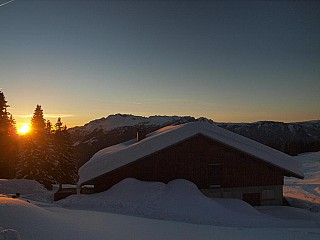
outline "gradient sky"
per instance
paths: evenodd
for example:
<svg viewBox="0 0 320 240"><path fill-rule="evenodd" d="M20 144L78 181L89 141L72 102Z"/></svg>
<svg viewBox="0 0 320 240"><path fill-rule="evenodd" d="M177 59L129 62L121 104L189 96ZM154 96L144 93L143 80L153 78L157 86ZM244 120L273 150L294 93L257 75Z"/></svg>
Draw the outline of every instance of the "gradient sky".
<svg viewBox="0 0 320 240"><path fill-rule="evenodd" d="M16 0L0 7L0 90L4 92L10 106L9 110L19 124L28 122L37 104L42 105L46 118L54 122L59 115L69 127L83 124L94 119L117 113L128 113L146 116L155 115L189 115L197 117L204 116L216 121L249 122L261 120L298 121L320 119L320 1L314 1L155 1L130 1ZM8 1L0 0L0 5Z"/></svg>

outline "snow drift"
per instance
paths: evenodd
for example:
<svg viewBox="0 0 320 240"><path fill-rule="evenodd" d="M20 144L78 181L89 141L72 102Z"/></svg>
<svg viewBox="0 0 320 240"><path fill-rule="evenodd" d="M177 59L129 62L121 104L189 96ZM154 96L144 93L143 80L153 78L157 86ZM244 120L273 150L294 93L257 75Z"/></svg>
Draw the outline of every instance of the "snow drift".
<svg viewBox="0 0 320 240"><path fill-rule="evenodd" d="M105 192L89 195L74 195L58 202L60 206L76 209L85 209L123 214L128 215L158 219L191 223L221 226L256 227L308 227L316 225L307 221L291 221L278 219L262 214L251 206L243 201L235 199L219 199L215 200L205 197L198 189L196 185L186 180L178 179L165 184L160 182L145 182L130 178L126 178Z"/></svg>
<svg viewBox="0 0 320 240"><path fill-rule="evenodd" d="M0 179L0 193L5 194L11 195L15 195L16 193L20 193L22 197L31 200L45 202L52 202L53 200L53 193L46 190L43 185L42 185L38 182L34 180L20 179Z"/></svg>

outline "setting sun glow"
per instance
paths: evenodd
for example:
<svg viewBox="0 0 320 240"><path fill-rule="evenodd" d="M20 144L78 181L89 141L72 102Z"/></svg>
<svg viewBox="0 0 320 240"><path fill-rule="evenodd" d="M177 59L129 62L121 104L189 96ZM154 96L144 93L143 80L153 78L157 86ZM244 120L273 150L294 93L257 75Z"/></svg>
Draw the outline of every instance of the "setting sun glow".
<svg viewBox="0 0 320 240"><path fill-rule="evenodd" d="M23 126L18 129L18 134L23 135L27 134L30 130L30 126L28 124L24 124Z"/></svg>

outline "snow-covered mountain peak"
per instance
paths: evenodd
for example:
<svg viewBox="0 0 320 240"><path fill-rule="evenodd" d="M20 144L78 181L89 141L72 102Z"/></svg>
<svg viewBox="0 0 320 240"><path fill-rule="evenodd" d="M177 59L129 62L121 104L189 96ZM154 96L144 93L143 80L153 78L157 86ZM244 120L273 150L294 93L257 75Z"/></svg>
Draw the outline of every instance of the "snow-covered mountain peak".
<svg viewBox="0 0 320 240"><path fill-rule="evenodd" d="M208 122L212 123L213 121L209 119L203 117L196 119L190 116L162 116L158 115L147 117L131 115L132 114L116 114L110 115L108 117L95 120L91 121L83 126L79 127L71 128L70 132L74 133L76 132L81 135L90 133L96 130L102 130L106 132L114 129L122 127L135 126L160 126L160 127L172 124L180 124L195 121Z"/></svg>

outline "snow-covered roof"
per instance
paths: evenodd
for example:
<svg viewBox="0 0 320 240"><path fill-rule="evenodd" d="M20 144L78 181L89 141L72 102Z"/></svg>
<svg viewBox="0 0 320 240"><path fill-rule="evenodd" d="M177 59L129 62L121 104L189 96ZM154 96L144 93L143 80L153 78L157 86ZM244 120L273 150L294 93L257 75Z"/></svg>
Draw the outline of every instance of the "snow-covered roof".
<svg viewBox="0 0 320 240"><path fill-rule="evenodd" d="M86 163L79 169L79 179L78 184L82 184L94 178L118 168L146 156L189 138L198 134L201 134L215 140L235 148L246 153L256 157L268 163L290 172L294 176L302 178L304 177L300 163L290 156L286 154L247 138L219 127L217 125L203 122L193 122L184 124L164 127L152 133L148 134L146 138L138 142L135 139L116 145L103 149L98 152Z"/></svg>

